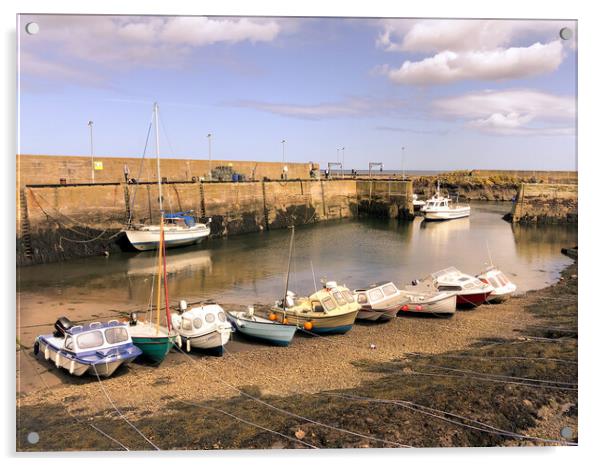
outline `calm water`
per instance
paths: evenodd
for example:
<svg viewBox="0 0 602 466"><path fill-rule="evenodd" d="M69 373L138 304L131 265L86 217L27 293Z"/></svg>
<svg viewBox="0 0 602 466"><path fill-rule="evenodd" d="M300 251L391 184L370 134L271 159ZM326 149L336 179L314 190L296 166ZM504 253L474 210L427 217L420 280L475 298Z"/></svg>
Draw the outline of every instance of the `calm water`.
<svg viewBox="0 0 602 466"><path fill-rule="evenodd" d="M318 280L322 277L339 281L350 287L359 287L382 280L391 280L398 284L404 284L429 273L452 265L467 273L474 274L485 268L490 249L493 261L513 279L522 291L544 287L556 279L560 270L572 260L560 254L560 248L577 244L577 227L548 225L539 227L512 226L500 218L511 208L507 203L473 203L472 217L440 223L424 223L420 217L412 222L369 220L345 220L296 228L290 288L301 293L313 292L314 284L311 263ZM286 268L290 231L273 231L259 234L213 240L191 248L168 250L168 269L170 273L170 299L174 302L179 299L194 300L212 298L224 303L269 303L281 296ZM145 305L148 301L156 256L152 253L117 253L108 258L97 257L20 269L20 288L26 292L36 292L84 301L106 301Z"/></svg>

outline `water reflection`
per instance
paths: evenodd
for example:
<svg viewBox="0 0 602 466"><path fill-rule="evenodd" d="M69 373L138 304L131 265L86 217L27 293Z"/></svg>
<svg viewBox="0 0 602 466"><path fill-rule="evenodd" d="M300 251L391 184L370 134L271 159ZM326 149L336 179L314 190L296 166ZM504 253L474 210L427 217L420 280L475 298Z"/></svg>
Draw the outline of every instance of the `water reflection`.
<svg viewBox="0 0 602 466"><path fill-rule="evenodd" d="M577 229L573 226L548 225L533 227L513 226L502 220L502 215L509 210L508 204L472 203L472 217L439 223L424 222L420 217L412 222L370 219L335 221L296 229L290 288L302 293L311 292L314 288L313 266L317 282L322 277L334 279L353 288L384 280L403 284L434 271L453 265L468 273L475 274L485 267L490 253L494 262L511 276L522 290L542 287L553 280L557 274L571 260L560 254L560 248L577 244ZM184 299L194 300L212 298L231 303L270 302L282 293L287 262L290 231L278 230L243 236L212 240L202 245L168 251L168 266L171 300ZM122 302L143 305L148 304L156 258L153 253L122 253L107 258L98 257L20 269L20 284L23 291L49 293L82 300Z"/></svg>

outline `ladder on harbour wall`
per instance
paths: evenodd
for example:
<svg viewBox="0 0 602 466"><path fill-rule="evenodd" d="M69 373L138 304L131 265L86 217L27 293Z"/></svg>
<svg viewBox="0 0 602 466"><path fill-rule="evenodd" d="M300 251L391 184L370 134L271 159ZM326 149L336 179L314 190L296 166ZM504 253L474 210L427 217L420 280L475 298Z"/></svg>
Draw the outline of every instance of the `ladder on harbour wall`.
<svg viewBox="0 0 602 466"><path fill-rule="evenodd" d="M33 258L33 250L31 240L30 224L28 216L27 199L25 189L20 189L20 212L21 220L20 224L21 236L21 243L23 244L23 248L24 254L26 258Z"/></svg>
<svg viewBox="0 0 602 466"><path fill-rule="evenodd" d="M202 181L199 183L200 197L200 210L201 218L206 218L205 194L204 191L204 184Z"/></svg>

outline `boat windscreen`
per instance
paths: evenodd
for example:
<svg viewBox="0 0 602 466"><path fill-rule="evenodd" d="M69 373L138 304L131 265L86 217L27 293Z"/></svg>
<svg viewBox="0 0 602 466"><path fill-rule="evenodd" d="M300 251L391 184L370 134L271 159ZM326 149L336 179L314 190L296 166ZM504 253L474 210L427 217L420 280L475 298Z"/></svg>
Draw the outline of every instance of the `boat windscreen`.
<svg viewBox="0 0 602 466"><path fill-rule="evenodd" d="M77 336L77 344L80 349L88 349L96 347L102 346L104 342L102 331L98 330L95 331L83 333Z"/></svg>
<svg viewBox="0 0 602 466"><path fill-rule="evenodd" d="M382 289L386 297L387 296L391 296L397 293L397 288L392 284L388 284L384 286L383 285Z"/></svg>
<svg viewBox="0 0 602 466"><path fill-rule="evenodd" d="M354 303L355 301L352 294L347 290L342 290L343 295L349 304Z"/></svg>
<svg viewBox="0 0 602 466"><path fill-rule="evenodd" d="M343 306L346 305L346 302L341 293L342 292L337 291L335 292L332 293L332 294L336 301L339 306Z"/></svg>
<svg viewBox="0 0 602 466"><path fill-rule="evenodd" d="M129 340L129 335L127 329L124 327L116 327L110 328L105 330L105 335L106 341L110 344L115 344L123 342Z"/></svg>
<svg viewBox="0 0 602 466"><path fill-rule="evenodd" d="M331 297L327 297L321 301L324 308L325 309L328 311L332 311L333 310L337 307L335 303Z"/></svg>
<svg viewBox="0 0 602 466"><path fill-rule="evenodd" d="M376 288L378 289L374 289L369 292L369 297L372 302L383 300L384 296L383 292L380 289Z"/></svg>

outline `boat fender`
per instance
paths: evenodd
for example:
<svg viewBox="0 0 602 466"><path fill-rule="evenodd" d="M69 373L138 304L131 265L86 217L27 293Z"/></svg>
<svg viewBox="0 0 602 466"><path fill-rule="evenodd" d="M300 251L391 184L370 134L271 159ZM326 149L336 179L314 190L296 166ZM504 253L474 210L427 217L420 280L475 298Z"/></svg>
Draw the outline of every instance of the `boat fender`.
<svg viewBox="0 0 602 466"><path fill-rule="evenodd" d="M191 350L190 340L188 338L186 341L186 348L187 352L190 352Z"/></svg>
<svg viewBox="0 0 602 466"><path fill-rule="evenodd" d="M39 342L37 339L34 343L33 350L34 355L36 355L37 356L39 352Z"/></svg>
<svg viewBox="0 0 602 466"><path fill-rule="evenodd" d="M71 360L69 371L70 374L73 374L75 367L75 360Z"/></svg>
<svg viewBox="0 0 602 466"><path fill-rule="evenodd" d="M177 335L176 339L176 343L179 348L183 347L182 346L182 339L180 335Z"/></svg>
<svg viewBox="0 0 602 466"><path fill-rule="evenodd" d="M44 350L44 354L45 360L49 360L50 356L49 351L49 349L47 345Z"/></svg>
<svg viewBox="0 0 602 466"><path fill-rule="evenodd" d="M59 367L60 365L60 359L61 357L60 352L57 351L55 358L55 363L56 367Z"/></svg>

